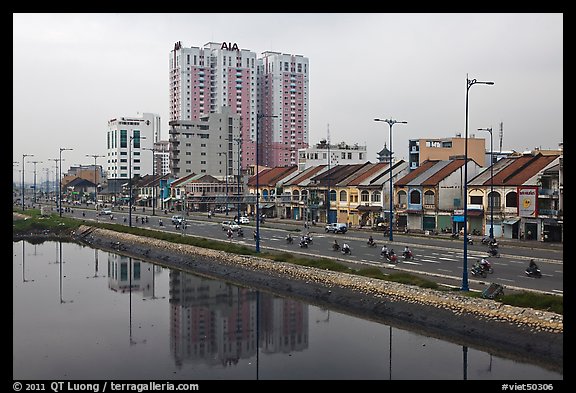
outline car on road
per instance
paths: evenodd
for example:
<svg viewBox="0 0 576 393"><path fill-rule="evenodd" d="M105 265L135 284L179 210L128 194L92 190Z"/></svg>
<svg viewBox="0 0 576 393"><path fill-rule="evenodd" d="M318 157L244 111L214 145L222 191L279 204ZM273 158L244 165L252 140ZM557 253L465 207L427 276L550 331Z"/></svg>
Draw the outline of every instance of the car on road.
<svg viewBox="0 0 576 393"><path fill-rule="evenodd" d="M184 220L183 216L179 215L173 215L171 219L172 223L172 224L176 225L180 225Z"/></svg>
<svg viewBox="0 0 576 393"><path fill-rule="evenodd" d="M243 224L248 225L250 222L248 217L244 216L242 216L241 218L240 216L239 222L237 221L239 224Z"/></svg>
<svg viewBox="0 0 576 393"><path fill-rule="evenodd" d="M233 231L238 231L236 230L240 229L240 225L239 225L233 221L223 221L221 225L222 225L222 230L224 231L228 231L226 230L230 229Z"/></svg>
<svg viewBox="0 0 576 393"><path fill-rule="evenodd" d="M330 223L325 226L325 231L326 233L331 232L336 234L337 233L341 233L343 234L347 232L347 225L343 223Z"/></svg>
<svg viewBox="0 0 576 393"><path fill-rule="evenodd" d="M101 211L100 209L99 215L112 215L112 213L111 209L102 209Z"/></svg>

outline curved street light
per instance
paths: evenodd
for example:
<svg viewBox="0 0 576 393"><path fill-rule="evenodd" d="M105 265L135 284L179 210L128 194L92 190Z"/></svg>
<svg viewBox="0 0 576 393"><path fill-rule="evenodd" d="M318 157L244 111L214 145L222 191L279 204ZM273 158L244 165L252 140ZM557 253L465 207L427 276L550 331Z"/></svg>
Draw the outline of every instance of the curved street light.
<svg viewBox="0 0 576 393"><path fill-rule="evenodd" d="M492 127L488 128L478 128L478 131L486 131L490 133L490 160L491 182L491 188L489 200L490 200L490 206L491 212L489 236L492 241L494 238L493 230L494 202L493 197L494 199L493 180L493 162L494 164L493 155L493 142Z"/></svg>
<svg viewBox="0 0 576 393"><path fill-rule="evenodd" d="M377 118L373 120L379 122L384 122L388 123L390 132L389 136L390 140L389 168L390 176L390 205L389 210L390 208L389 215L389 239L392 243L393 239L393 227L392 223L393 219L393 191L392 156L392 126L397 123L404 124L408 123L405 121L398 121L390 119L379 119Z"/></svg>
<svg viewBox="0 0 576 393"><path fill-rule="evenodd" d="M260 226L259 197L259 135L259 127L260 119L265 118L277 118L277 115L271 115L257 114L256 123L256 248L255 250L258 254L260 251Z"/></svg>
<svg viewBox="0 0 576 393"><path fill-rule="evenodd" d="M23 154L22 157L22 196L21 194L22 202L22 209L24 212L25 208L25 198L24 177L24 167L25 161L24 163L25 157L31 157L35 155L31 154Z"/></svg>
<svg viewBox="0 0 576 393"><path fill-rule="evenodd" d="M129 139L128 150L129 148L128 157L129 180L129 227L133 226L132 225L132 174L131 170L132 166L132 152L131 148L132 144L132 141L137 138L140 140L141 139L146 139L146 137L141 135L135 136L137 135L132 135Z"/></svg>
<svg viewBox="0 0 576 393"><path fill-rule="evenodd" d="M225 213L227 217L229 213L228 210L228 193L229 195L228 188L228 152L218 152L219 155L224 154L226 157L225 179L225 185L226 183L225 190L226 198L226 202ZM238 216L238 224L241 223L239 222L240 218Z"/></svg>
<svg viewBox="0 0 576 393"><path fill-rule="evenodd" d="M62 217L62 191L61 187L62 177L62 163L61 165L62 157L62 151L70 150L74 150L71 148L59 148L59 159L60 163L59 168L59 181L58 196L59 216Z"/></svg>
<svg viewBox="0 0 576 393"><path fill-rule="evenodd" d="M475 79L469 79L467 74L466 98L465 107L465 151L464 174L464 190L463 194L464 200L464 240L463 238L464 247L463 264L462 291L469 291L468 281L467 256L467 247L468 243L467 238L467 187L468 179L467 175L468 163L468 113L469 91L471 86L478 84L493 85L495 82L478 81Z"/></svg>
<svg viewBox="0 0 576 393"><path fill-rule="evenodd" d="M98 208L97 201L97 190L98 186L97 175L97 166L96 159L100 157L106 157L103 155L95 155L97 154L91 155L87 154L84 156L89 157L93 157L94 159L94 179L95 187L94 200L95 208L96 212Z"/></svg>

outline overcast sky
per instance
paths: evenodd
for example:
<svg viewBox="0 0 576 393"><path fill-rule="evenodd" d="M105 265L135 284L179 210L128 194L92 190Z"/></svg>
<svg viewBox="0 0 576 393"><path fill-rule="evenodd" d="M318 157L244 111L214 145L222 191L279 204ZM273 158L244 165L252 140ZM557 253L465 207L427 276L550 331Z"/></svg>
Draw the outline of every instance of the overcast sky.
<svg viewBox="0 0 576 393"><path fill-rule="evenodd" d="M465 131L466 78L495 82L493 86L475 84L469 90L469 134L486 138L486 148L490 150L490 134L476 129L493 127L494 151L500 148L500 122L503 126L502 150L524 151L537 147L556 149L563 140L563 13L454 13L440 14L396 13L196 14L84 13L78 14L22 13L13 15L13 148L14 178L18 179L23 154L35 154L25 162L38 161L37 172L46 167L53 168L61 146L75 150L63 152L63 170L74 164L94 164L94 159L85 155L106 155L107 121L118 116L136 116L144 112L158 113L162 120L162 139L168 139L168 59L175 42L180 41L184 47L201 47L208 42L232 42L259 55L268 50L306 56L309 60L309 143L313 145L329 135L331 142L366 145L369 160L376 163L376 153L389 143L389 125L372 119L385 118L408 122L393 126L393 149L398 157L408 159L408 139L452 137ZM27 164L26 179L31 179L33 165ZM97 164L104 165L106 160L100 157ZM36 176L46 177L44 170Z"/></svg>

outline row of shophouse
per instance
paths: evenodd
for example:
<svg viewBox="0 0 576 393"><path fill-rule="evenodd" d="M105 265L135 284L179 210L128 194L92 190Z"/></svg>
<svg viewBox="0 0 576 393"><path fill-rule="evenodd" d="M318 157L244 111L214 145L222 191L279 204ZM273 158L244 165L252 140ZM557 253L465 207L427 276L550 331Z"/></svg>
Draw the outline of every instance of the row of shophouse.
<svg viewBox="0 0 576 393"><path fill-rule="evenodd" d="M333 165L315 165L299 171L298 165L260 169L257 175L239 178L235 176L223 179L206 174L192 174L176 179L170 175L158 176L147 175L133 181L133 206L152 207L164 210L188 211L228 210L237 214L254 214L256 210L256 189L260 193L259 210L268 217L320 222L343 222L355 227L374 227L381 222L388 226L391 193L393 200L393 229L417 232L457 232L464 226L464 158L456 156L446 160L427 160L412 171L404 160L394 162L391 169L388 162ZM483 167L471 159L468 160L467 213L469 233L487 234L492 223L494 237L563 242L563 151L535 151L503 157L491 166ZM100 190L102 200L112 203L126 203L129 183L123 182L120 193Z"/></svg>

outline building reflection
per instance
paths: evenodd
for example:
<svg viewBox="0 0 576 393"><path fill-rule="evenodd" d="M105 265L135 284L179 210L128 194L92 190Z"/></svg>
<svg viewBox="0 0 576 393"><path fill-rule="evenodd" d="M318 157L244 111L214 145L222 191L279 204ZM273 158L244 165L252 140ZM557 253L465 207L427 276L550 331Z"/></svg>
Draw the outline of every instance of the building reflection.
<svg viewBox="0 0 576 393"><path fill-rule="evenodd" d="M150 267L153 265L137 259L117 254L108 253L108 269L107 273L108 279L108 286L112 291L123 293L130 290L134 292L142 292L142 297L151 297L153 293L154 270Z"/></svg>
<svg viewBox="0 0 576 393"><path fill-rule="evenodd" d="M201 277L171 269L169 276L170 288L169 292L170 306L171 351L177 365L181 366L185 363L229 366L237 364L242 359L248 359L257 355L258 346L263 353L285 353L304 350L308 347L308 306L294 300L277 298L268 294L261 293L257 302L257 290L238 287L224 282Z"/></svg>

